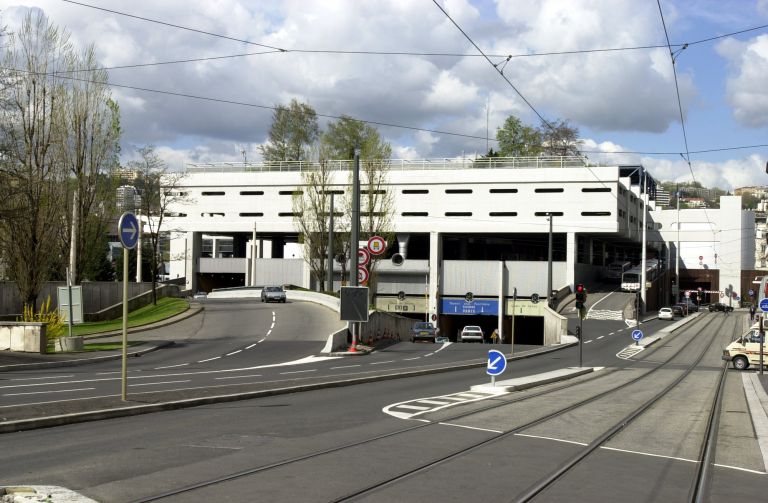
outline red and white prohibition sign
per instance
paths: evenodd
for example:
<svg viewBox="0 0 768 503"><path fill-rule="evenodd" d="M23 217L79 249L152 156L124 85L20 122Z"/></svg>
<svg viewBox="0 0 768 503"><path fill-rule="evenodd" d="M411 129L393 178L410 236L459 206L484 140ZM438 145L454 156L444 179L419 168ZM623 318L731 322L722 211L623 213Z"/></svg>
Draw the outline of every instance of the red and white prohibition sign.
<svg viewBox="0 0 768 503"><path fill-rule="evenodd" d="M367 247L371 255L380 255L385 251L386 247L386 242L382 237L378 236L373 236L368 240Z"/></svg>
<svg viewBox="0 0 768 503"><path fill-rule="evenodd" d="M368 264L370 260L370 254L368 250L364 248L359 248L358 251L358 266L364 266Z"/></svg>
<svg viewBox="0 0 768 503"><path fill-rule="evenodd" d="M357 267L358 282L359 284L364 285L366 284L369 278L369 273L366 267L361 265Z"/></svg>

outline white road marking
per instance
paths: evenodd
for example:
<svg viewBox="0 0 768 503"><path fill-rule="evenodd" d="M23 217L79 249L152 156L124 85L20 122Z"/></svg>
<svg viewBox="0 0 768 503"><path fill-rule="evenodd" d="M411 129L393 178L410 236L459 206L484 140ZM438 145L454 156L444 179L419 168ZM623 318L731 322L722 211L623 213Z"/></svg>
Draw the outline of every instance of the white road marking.
<svg viewBox="0 0 768 503"><path fill-rule="evenodd" d="M421 403L425 403L433 405L440 405L438 406L446 405L453 402L446 402L434 400L426 399L417 400L417 402Z"/></svg>
<svg viewBox="0 0 768 503"><path fill-rule="evenodd" d="M62 375L60 376L39 377L29 378L22 378L10 379L10 381L18 381L37 380L53 379L60 378L70 378L75 376L73 375Z"/></svg>
<svg viewBox="0 0 768 503"><path fill-rule="evenodd" d="M753 373L742 373L742 381L743 387L751 415L753 424L764 463L764 467L768 468L768 418L761 402L761 398L768 401L763 387L759 381L757 375Z"/></svg>
<svg viewBox="0 0 768 503"><path fill-rule="evenodd" d="M241 352L243 350L237 350L226 354L226 356L230 356Z"/></svg>
<svg viewBox="0 0 768 503"><path fill-rule="evenodd" d="M340 369L356 367L360 367L362 365L358 364L354 364L356 365L350 365L334 367L331 367L331 369Z"/></svg>
<svg viewBox="0 0 768 503"><path fill-rule="evenodd" d="M270 330L274 328L275 324L275 322L273 321L270 327Z"/></svg>
<svg viewBox="0 0 768 503"><path fill-rule="evenodd" d="M589 444L580 442L568 440L542 436L518 433L516 433L515 436L534 438L554 441L567 443L574 444L582 446L586 446Z"/></svg>
<svg viewBox="0 0 768 503"><path fill-rule="evenodd" d="M110 398L115 397L121 395L103 395L101 396L85 397L57 400L44 401L40 402L25 403L24 406L43 405L54 403L60 403L73 401L77 401L90 400L104 398ZM6 405L0 406L0 409L4 408L17 407L20 405L16 404L14 405Z"/></svg>
<svg viewBox="0 0 768 503"><path fill-rule="evenodd" d="M246 350L249 349L250 349L256 346L258 344L256 343L250 345L245 348Z"/></svg>
<svg viewBox="0 0 768 503"><path fill-rule="evenodd" d="M310 372L314 372L318 370L316 369L312 369L310 370L292 371L284 372L280 373L280 375L289 374L303 373Z"/></svg>
<svg viewBox="0 0 768 503"><path fill-rule="evenodd" d="M411 405L400 405L399 408L407 409L420 410L427 410L431 408L432 407L427 407Z"/></svg>
<svg viewBox="0 0 768 503"><path fill-rule="evenodd" d="M696 460L678 457L649 453L638 451L629 450L610 447L604 446L599 447L602 449L614 451L634 454L667 459L671 459L686 462L695 463L699 462Z"/></svg>
<svg viewBox="0 0 768 503"><path fill-rule="evenodd" d="M129 386L132 387L151 386L155 385L168 384L177 383L190 382L190 380L179 380L177 381L153 382L153 383L134 384L130 384Z"/></svg>
<svg viewBox="0 0 768 503"><path fill-rule="evenodd" d="M219 377L215 378L215 380L219 380L238 379L256 377L261 377L261 375L245 375L243 376L237 376Z"/></svg>
<svg viewBox="0 0 768 503"><path fill-rule="evenodd" d="M416 357L403 359L403 361L408 361L420 359L422 357L418 356L420 357Z"/></svg>
<svg viewBox="0 0 768 503"><path fill-rule="evenodd" d="M592 340L588 340L583 342L585 343L583 344L587 344L592 342Z"/></svg>
<svg viewBox="0 0 768 503"><path fill-rule="evenodd" d="M202 363L215 360L221 358L221 356L216 356L218 357L215 357L208 359L198 361L197 363Z"/></svg>
<svg viewBox="0 0 768 503"><path fill-rule="evenodd" d="M266 337L261 339L256 343L260 343L264 341L265 341Z"/></svg>
<svg viewBox="0 0 768 503"><path fill-rule="evenodd" d="M49 391L27 392L23 393L3 394L3 396L17 396L28 395L41 394L58 393L71 392L92 390L96 388L81 388L79 389L59 390L53 391Z"/></svg>
<svg viewBox="0 0 768 503"><path fill-rule="evenodd" d="M607 335L614 335L615 333L616 332L611 332Z"/></svg>
<svg viewBox="0 0 768 503"><path fill-rule="evenodd" d="M719 464L715 463L714 466L725 468L752 473L757 474L764 475L768 474L768 473L757 470L753 470L745 468L728 465Z"/></svg>
<svg viewBox="0 0 768 503"><path fill-rule="evenodd" d="M441 422L437 424L451 426L469 429L488 432L497 433L503 433L503 431L488 429L482 428L463 425Z"/></svg>
<svg viewBox="0 0 768 503"><path fill-rule="evenodd" d="M51 386L55 386L67 384L85 383L89 382L106 381L110 381L120 379L116 377L114 378L85 379L80 380L46 383L33 383L13 385L4 386L0 386L0 389L13 388L34 387Z"/></svg>
<svg viewBox="0 0 768 503"><path fill-rule="evenodd" d="M393 360L391 361L375 362L369 363L372 365L384 364L396 362Z"/></svg>
<svg viewBox="0 0 768 503"><path fill-rule="evenodd" d="M174 368L189 365L189 363L184 363L180 364L174 365L159 367L157 367L153 370L159 370L161 369Z"/></svg>
<svg viewBox="0 0 768 503"><path fill-rule="evenodd" d="M598 336L597 338L598 340L603 338L605 336Z"/></svg>

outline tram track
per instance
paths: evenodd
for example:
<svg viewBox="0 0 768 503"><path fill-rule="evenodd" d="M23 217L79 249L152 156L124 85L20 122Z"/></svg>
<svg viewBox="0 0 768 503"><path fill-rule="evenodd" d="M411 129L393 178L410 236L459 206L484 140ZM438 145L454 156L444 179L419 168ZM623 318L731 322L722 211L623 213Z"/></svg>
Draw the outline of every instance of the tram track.
<svg viewBox="0 0 768 503"><path fill-rule="evenodd" d="M626 388L646 378L661 369L675 365L674 360L686 350L688 344L684 343L668 359L638 376L603 391L586 399L581 400L509 430L463 447L438 458L430 460L410 469L356 489L330 501L346 501L356 499L393 485L486 446L513 436L523 431L562 415ZM162 493L134 500L138 502L155 501L193 492L274 469L298 463L320 459L325 456L370 444L425 428L435 427L435 423L427 422L386 433L265 465L254 467ZM565 389L587 384L612 375L615 371L605 372L560 385L553 386L508 400L496 401L486 406L459 413L442 419L441 423L453 421L514 404L549 395ZM559 475L551 474L535 484L531 489L522 494L518 501L527 501L547 487L619 431L643 411L639 411L628 418L624 418L604 436L603 442L590 447L590 451L575 460L569 460L570 467L562 466L558 469ZM640 409L645 410L658 400L692 371L715 340L726 320L722 319L709 341L687 371ZM703 316L674 336L693 339L699 331L699 327L706 324L707 319ZM710 449L702 448L702 456L714 456ZM699 478L706 482L708 474L704 473ZM647 357L655 353L649 351L643 364L648 364ZM716 420L710 421L716 430ZM552 481L543 484L544 479ZM706 493L706 485L701 488Z"/></svg>

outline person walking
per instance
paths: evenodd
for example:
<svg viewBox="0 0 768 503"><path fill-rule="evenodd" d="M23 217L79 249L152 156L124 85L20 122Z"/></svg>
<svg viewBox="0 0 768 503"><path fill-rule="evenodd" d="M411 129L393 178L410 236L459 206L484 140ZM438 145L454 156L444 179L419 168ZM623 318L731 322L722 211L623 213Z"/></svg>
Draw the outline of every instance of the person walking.
<svg viewBox="0 0 768 503"><path fill-rule="evenodd" d="M494 328L494 329L491 335L491 343L494 344L498 343L499 334L498 333L498 328Z"/></svg>
<svg viewBox="0 0 768 503"><path fill-rule="evenodd" d="M750 311L750 321L754 321L756 310L755 304L754 303L750 305L749 313Z"/></svg>

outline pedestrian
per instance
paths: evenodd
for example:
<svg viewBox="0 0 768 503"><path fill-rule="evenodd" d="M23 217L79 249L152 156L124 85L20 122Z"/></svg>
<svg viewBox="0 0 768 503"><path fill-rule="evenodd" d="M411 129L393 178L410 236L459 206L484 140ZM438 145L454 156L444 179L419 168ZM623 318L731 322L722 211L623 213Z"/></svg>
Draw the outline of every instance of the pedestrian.
<svg viewBox="0 0 768 503"><path fill-rule="evenodd" d="M755 314L756 310L756 308L754 304L751 304L750 307L750 321L754 321Z"/></svg>
<svg viewBox="0 0 768 503"><path fill-rule="evenodd" d="M490 343L495 344L498 342L498 329L496 328L495 327L491 335L492 342Z"/></svg>

